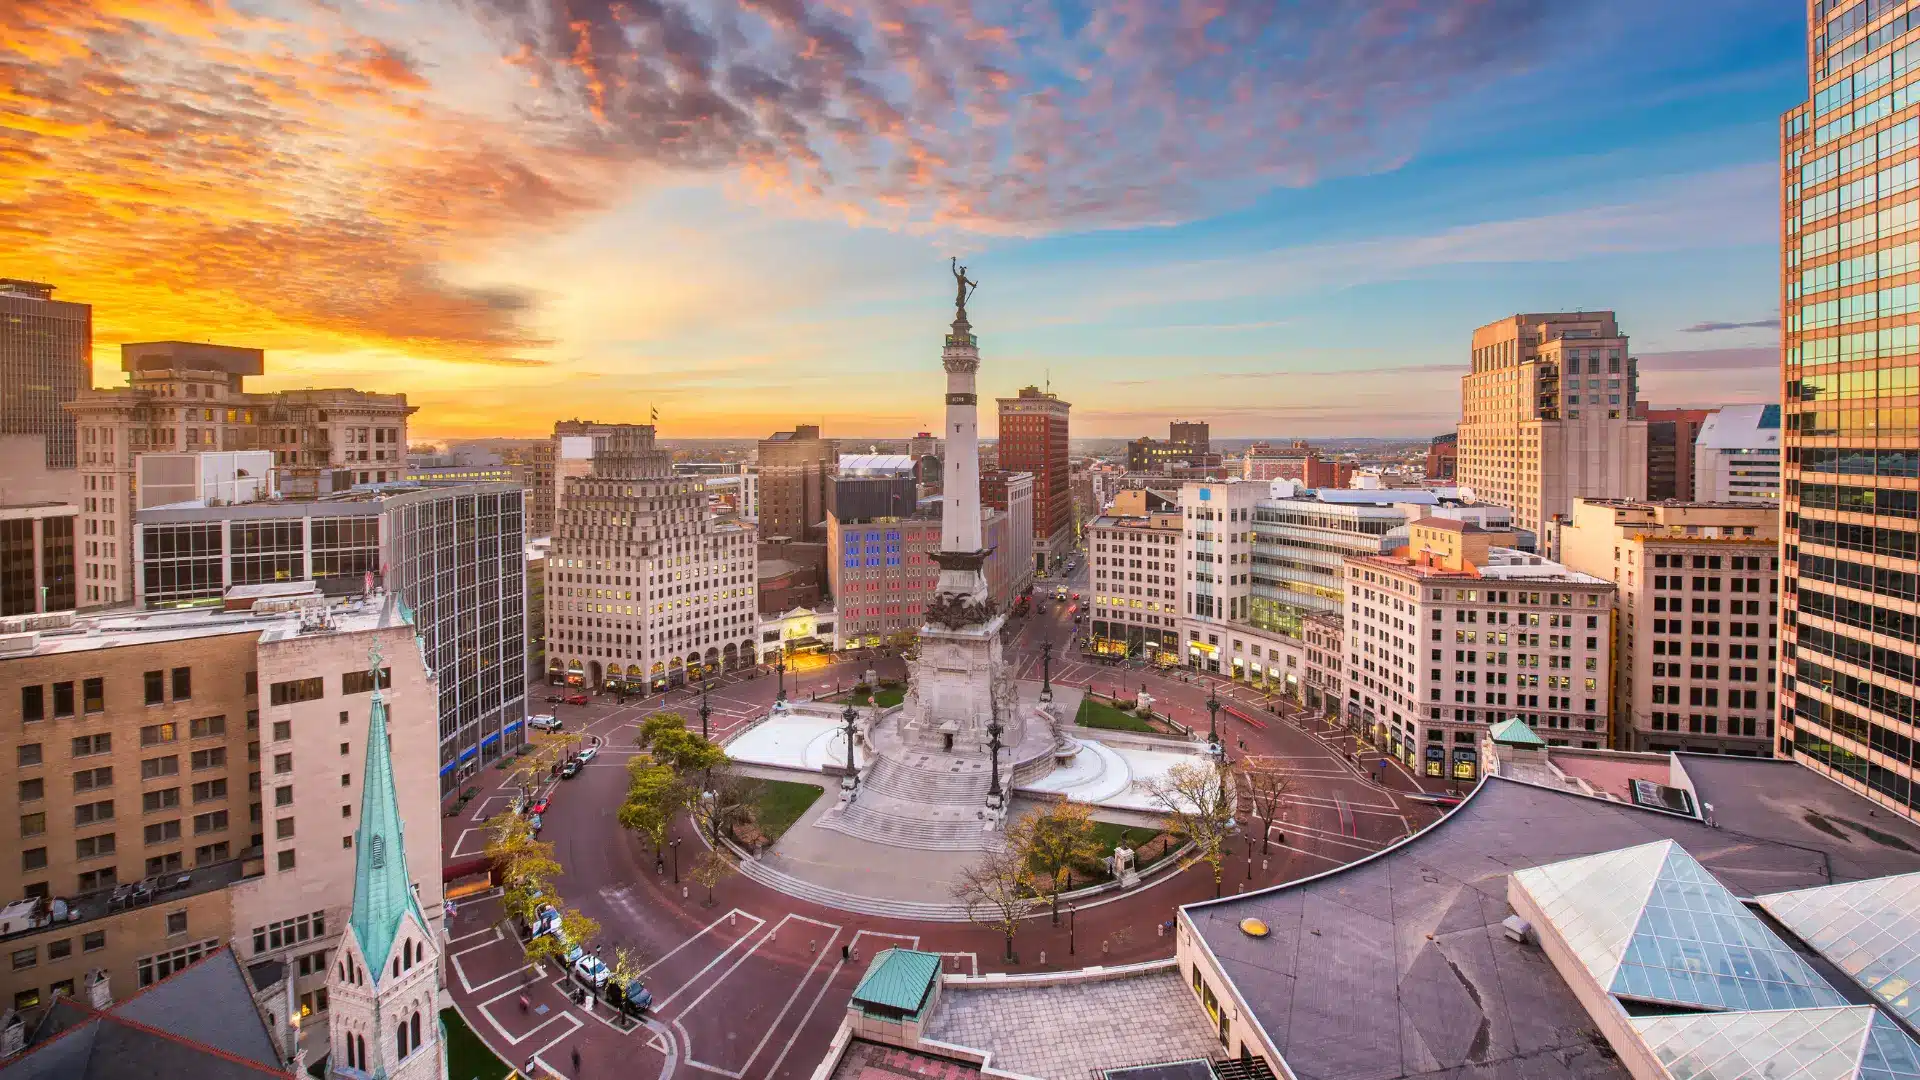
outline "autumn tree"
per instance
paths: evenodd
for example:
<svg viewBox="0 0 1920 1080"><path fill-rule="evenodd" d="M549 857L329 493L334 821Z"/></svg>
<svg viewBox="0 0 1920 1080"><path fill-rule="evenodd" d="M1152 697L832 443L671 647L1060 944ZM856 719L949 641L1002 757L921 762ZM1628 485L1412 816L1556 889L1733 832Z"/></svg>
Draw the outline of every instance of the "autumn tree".
<svg viewBox="0 0 1920 1080"><path fill-rule="evenodd" d="M622 827L642 835L654 849L657 870L664 865L664 853L673 818L687 806L686 788L670 767L648 758L636 757L629 763L630 785L626 798L615 815Z"/></svg>
<svg viewBox="0 0 1920 1080"><path fill-rule="evenodd" d="M1272 828L1297 782L1293 768L1283 759L1274 757L1245 758L1240 764L1239 775L1252 815L1263 823L1262 838L1262 855L1269 850Z"/></svg>
<svg viewBox="0 0 1920 1080"><path fill-rule="evenodd" d="M537 934L525 943L525 956L530 963L552 962L563 965L568 954L574 947L589 951L590 943L601 934L601 927L596 921L575 911L561 910L558 933Z"/></svg>
<svg viewBox="0 0 1920 1080"><path fill-rule="evenodd" d="M1063 801L1051 804L1043 811L1020 820L1007 830L1007 845L1021 859L1036 891L1049 896L1053 924L1059 924L1059 897L1064 888L1070 886L1073 866L1096 859L1102 854L1090 808L1085 804Z"/></svg>
<svg viewBox="0 0 1920 1080"><path fill-rule="evenodd" d="M612 960L608 965L610 973L610 995L617 1004L622 1017L630 1016L630 1002L627 996L627 990L636 981L640 979L647 965L644 956L639 951L623 945L614 949Z"/></svg>
<svg viewBox="0 0 1920 1080"><path fill-rule="evenodd" d="M1232 767L1223 763L1217 766L1188 763L1175 764L1165 775L1145 779L1143 786L1165 811L1164 828L1185 836L1195 844L1200 858L1212 867L1216 898L1220 895L1227 844L1234 827L1234 801Z"/></svg>
<svg viewBox="0 0 1920 1080"><path fill-rule="evenodd" d="M521 788L523 797L530 798L533 790L554 773L558 765L575 752L584 739L580 733L557 732L550 734L537 734L529 744L529 752L517 758L509 775L509 782Z"/></svg>
<svg viewBox="0 0 1920 1080"><path fill-rule="evenodd" d="M761 780L730 769L723 769L714 774L706 806L707 819L711 837L717 846L722 833L731 837L737 827L749 821L760 799L764 785Z"/></svg>
<svg viewBox="0 0 1920 1080"><path fill-rule="evenodd" d="M708 849L699 857L691 871L691 876L695 882L705 887L707 891L707 896L704 902L704 906L712 906L715 901L714 890L717 884L736 873L737 869L732 861L716 849Z"/></svg>
<svg viewBox="0 0 1920 1080"><path fill-rule="evenodd" d="M952 895L963 904L970 922L1002 934L1005 945L1004 961L1010 964L1017 961L1012 946L1021 921L1032 909L1036 900L1027 887L1028 873L1025 861L1009 848L989 850L975 863L964 868L951 886Z"/></svg>
<svg viewBox="0 0 1920 1080"><path fill-rule="evenodd" d="M676 712L664 711L654 713L643 720L635 740L637 746L644 750L651 750L654 742L661 734L677 730L684 731L687 726L685 716Z"/></svg>
<svg viewBox="0 0 1920 1080"><path fill-rule="evenodd" d="M524 815L507 813L494 817L485 855L498 870L503 884L503 907L508 914L523 923L531 923L540 903L552 902L553 882L561 872L552 844L536 840Z"/></svg>

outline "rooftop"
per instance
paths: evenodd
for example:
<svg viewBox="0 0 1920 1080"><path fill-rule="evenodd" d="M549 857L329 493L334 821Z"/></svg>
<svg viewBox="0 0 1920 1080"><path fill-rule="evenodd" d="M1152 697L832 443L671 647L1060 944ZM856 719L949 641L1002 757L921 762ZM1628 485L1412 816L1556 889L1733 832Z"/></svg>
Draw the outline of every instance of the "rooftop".
<svg viewBox="0 0 1920 1080"><path fill-rule="evenodd" d="M263 641L276 641L320 633L356 633L402 625L406 622L393 595L379 591L346 599L275 611L229 611L213 607L189 609L120 611L73 617L69 626L37 630L30 646L0 652L0 658L71 653L129 645L150 644L229 634L258 633Z"/></svg>
<svg viewBox="0 0 1920 1080"><path fill-rule="evenodd" d="M1467 801L1431 828L1369 859L1290 885L1182 908L1182 918L1217 959L1251 1013L1296 1074L1323 1080L1426 1076L1465 1070L1545 1077L1622 1078L1626 1070L1592 1037L1592 1020L1541 955L1505 939L1507 876L1520 869L1672 839L1730 889L1750 896L1920 869L1920 825L1876 817L1872 803L1791 762L1685 755L1682 763L1700 801L1714 805L1717 829L1693 819L1496 777L1486 778ZM1238 926L1248 916L1268 923L1270 936L1251 939Z"/></svg>

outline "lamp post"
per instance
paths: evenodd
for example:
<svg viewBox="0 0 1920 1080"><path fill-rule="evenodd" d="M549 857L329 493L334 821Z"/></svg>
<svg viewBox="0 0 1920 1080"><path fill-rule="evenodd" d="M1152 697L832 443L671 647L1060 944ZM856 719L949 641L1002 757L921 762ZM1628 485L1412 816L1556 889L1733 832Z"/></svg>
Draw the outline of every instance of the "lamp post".
<svg viewBox="0 0 1920 1080"><path fill-rule="evenodd" d="M1053 695L1050 683L1050 664L1052 648L1051 640L1047 640L1043 645L1043 684L1040 696L1041 700L1051 702Z"/></svg>
<svg viewBox="0 0 1920 1080"><path fill-rule="evenodd" d="M1218 746L1220 740L1217 730L1217 715L1221 705L1217 697L1217 687L1210 689L1209 697L1205 704L1208 711L1210 720L1209 733L1209 743L1214 746Z"/></svg>
<svg viewBox="0 0 1920 1080"><path fill-rule="evenodd" d="M1068 910L1069 920L1069 955L1075 955L1075 915L1077 911L1077 905L1069 905Z"/></svg>
<svg viewBox="0 0 1920 1080"><path fill-rule="evenodd" d="M988 795L988 806L997 810L1003 802L1001 785L998 773L998 754L1002 746L1000 739L1005 729L998 719L997 703L993 709L987 729L990 751L990 787Z"/></svg>
<svg viewBox="0 0 1920 1080"><path fill-rule="evenodd" d="M677 886L680 882L677 852L682 840L678 837L674 837L669 842L669 847L672 854L673 882Z"/></svg>
<svg viewBox="0 0 1920 1080"><path fill-rule="evenodd" d="M847 789L850 793L857 788L858 780L854 755L854 736L857 712L853 704L849 701L842 715L846 746Z"/></svg>
<svg viewBox="0 0 1920 1080"><path fill-rule="evenodd" d="M786 699L786 694L784 686L784 673L787 666L783 655L774 664L776 670L778 683L776 703L784 703Z"/></svg>

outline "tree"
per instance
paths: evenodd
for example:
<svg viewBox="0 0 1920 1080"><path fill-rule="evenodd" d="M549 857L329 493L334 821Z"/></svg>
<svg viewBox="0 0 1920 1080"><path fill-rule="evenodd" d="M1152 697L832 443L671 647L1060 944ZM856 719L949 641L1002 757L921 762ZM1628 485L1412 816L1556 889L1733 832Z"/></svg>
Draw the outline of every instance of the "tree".
<svg viewBox="0 0 1920 1080"><path fill-rule="evenodd" d="M592 941L600 935L601 928L597 921L577 912L561 910L559 933L536 934L524 944L525 958L531 963L551 962L563 965L567 955L574 948L588 950Z"/></svg>
<svg viewBox="0 0 1920 1080"><path fill-rule="evenodd" d="M1183 763L1173 766L1165 775L1147 779L1142 786L1166 809L1165 828L1183 835L1195 843L1201 859L1212 866L1216 899L1220 894L1226 847L1234 825L1234 801L1231 766L1225 766L1225 774L1217 767Z"/></svg>
<svg viewBox="0 0 1920 1080"><path fill-rule="evenodd" d="M509 781L521 788L523 797L530 797L533 789L553 774L558 764L570 756L585 738L580 733L557 732L549 735L536 735L531 743L529 752L519 757L509 775Z"/></svg>
<svg viewBox="0 0 1920 1080"><path fill-rule="evenodd" d="M707 890L707 896L703 906L712 906L715 901L714 890L718 883L733 875L737 870L733 862L719 851L714 849L708 849L699 857L691 871L691 876L695 882L704 886Z"/></svg>
<svg viewBox="0 0 1920 1080"><path fill-rule="evenodd" d="M728 760L725 750L702 735L681 728L669 728L656 733L650 741L649 752L654 760L671 768L678 777L689 778L725 765Z"/></svg>
<svg viewBox="0 0 1920 1080"><path fill-rule="evenodd" d="M495 816L485 854L499 871L504 886L503 907L508 914L524 923L531 923L538 905L543 902L554 902L547 897L553 892L552 882L562 873L551 844L536 840L525 817L515 812Z"/></svg>
<svg viewBox="0 0 1920 1080"><path fill-rule="evenodd" d="M1263 823L1261 854L1266 854L1269 849L1272 827L1296 783L1294 771L1283 759L1273 757L1243 758L1239 770L1245 789L1251 813Z"/></svg>
<svg viewBox="0 0 1920 1080"><path fill-rule="evenodd" d="M635 740L636 745L643 750L650 750L654 741L663 733L677 730L686 731L686 721L684 716L676 712L657 712L644 719Z"/></svg>
<svg viewBox="0 0 1920 1080"><path fill-rule="evenodd" d="M669 767L646 758L635 758L629 765L630 785L627 797L615 815L621 826L644 836L655 850L657 868L662 862L672 819L687 805L686 788Z"/></svg>
<svg viewBox="0 0 1920 1080"><path fill-rule="evenodd" d="M1024 862L1014 851L1002 849L986 851L979 861L963 869L951 887L952 895L964 905L969 921L1002 934L1005 944L1005 963L1015 963L1013 942L1021 921L1037 902L1027 888L1028 873Z"/></svg>
<svg viewBox="0 0 1920 1080"><path fill-rule="evenodd" d="M754 808L758 805L764 785L761 780L727 769L723 769L714 773L710 799L706 806L710 834L717 846L721 833L732 836L735 828L751 819Z"/></svg>
<svg viewBox="0 0 1920 1080"><path fill-rule="evenodd" d="M646 966L645 958L640 952L622 945L615 948L612 961L609 965L610 977L609 982L610 986L609 995L617 1005L623 1017L630 1016L630 1003L626 992L629 986L640 978Z"/></svg>
<svg viewBox="0 0 1920 1080"><path fill-rule="evenodd" d="M1024 818L1008 829L1007 843L1024 864L1036 891L1049 896L1054 924L1059 923L1059 896L1064 887L1070 885L1074 865L1096 859L1102 854L1089 808L1085 804L1063 801L1052 804L1040 813Z"/></svg>

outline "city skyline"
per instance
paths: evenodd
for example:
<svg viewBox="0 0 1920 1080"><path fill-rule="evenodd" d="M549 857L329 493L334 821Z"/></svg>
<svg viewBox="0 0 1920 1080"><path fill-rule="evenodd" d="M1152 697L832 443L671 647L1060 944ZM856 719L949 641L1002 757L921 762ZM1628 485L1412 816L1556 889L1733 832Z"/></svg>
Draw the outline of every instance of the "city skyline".
<svg viewBox="0 0 1920 1080"><path fill-rule="evenodd" d="M942 322L944 257L960 252L985 284L975 306L995 397L1047 381L1076 403L1075 435L1118 438L1155 430L1169 414L1207 415L1223 439L1273 433L1421 436L1452 427L1472 328L1521 310L1615 309L1639 350L1651 403L1767 401L1777 392L1776 301L1764 266L1776 244L1776 117L1801 94L1801 14L1725 3L1691 7L1445 3L1423 13L1142 10L1022 14L988 5L901 13L867 4L833 15L668 7L648 26L622 6L579 2L552 24L511 3L334 10L282 0L145 0L108 9L71 1L0 11L0 152L26 181L0 197L9 276L46 281L95 310L95 382L115 383L119 343L177 337L268 350L263 389L345 385L410 395L423 439L538 434L566 415L661 415L672 435L749 437L817 420L835 437L886 437L927 427L925 346Z"/></svg>

